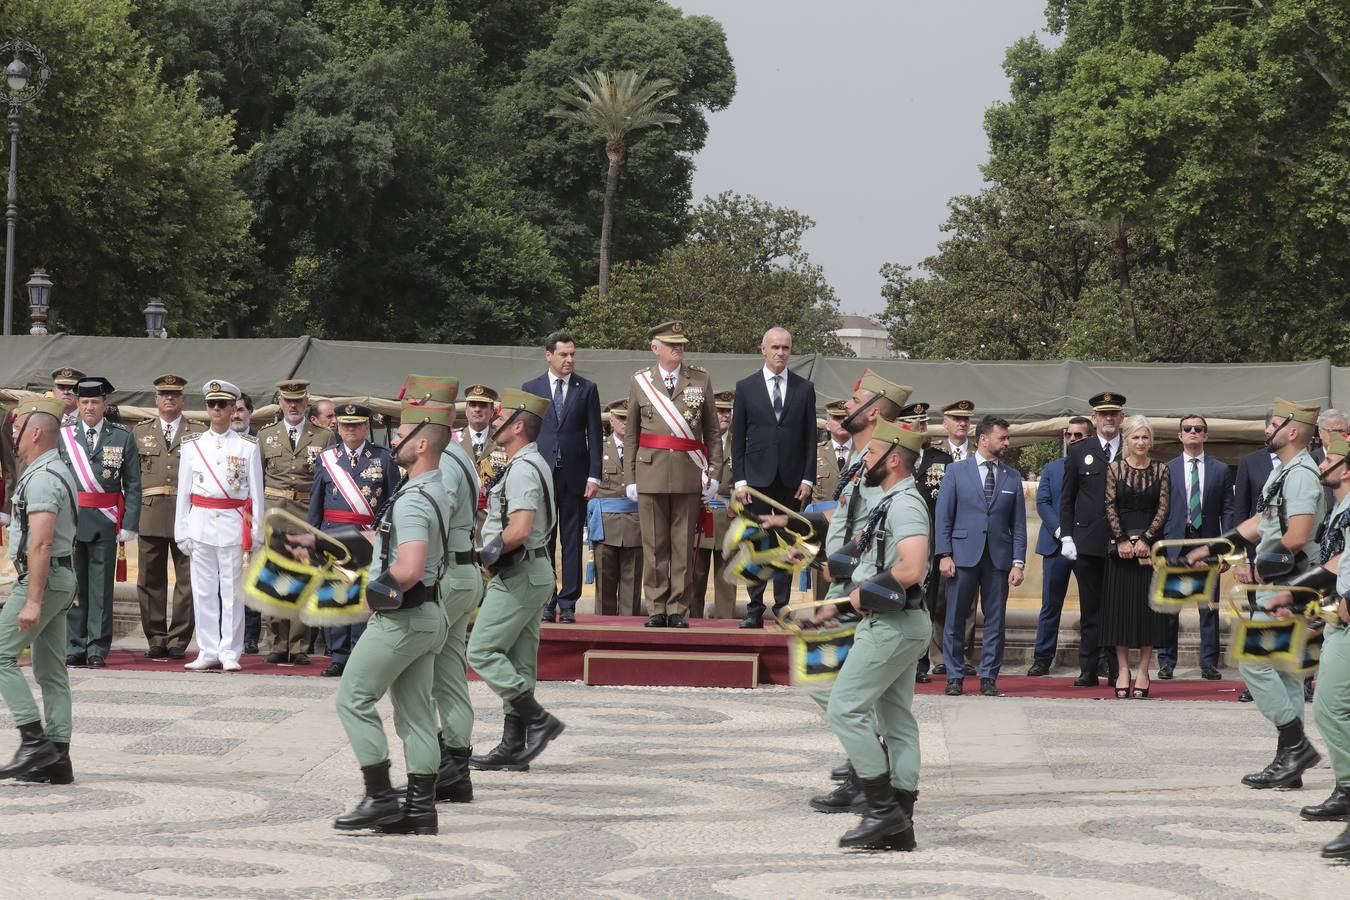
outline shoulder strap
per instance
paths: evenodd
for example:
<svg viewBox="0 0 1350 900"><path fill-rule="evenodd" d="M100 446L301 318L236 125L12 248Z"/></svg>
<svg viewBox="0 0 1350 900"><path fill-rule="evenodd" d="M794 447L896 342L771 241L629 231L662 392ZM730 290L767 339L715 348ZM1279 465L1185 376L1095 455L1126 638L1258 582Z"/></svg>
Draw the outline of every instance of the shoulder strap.
<svg viewBox="0 0 1350 900"><path fill-rule="evenodd" d="M468 487L472 490L475 484L475 480L470 471L469 467L457 456L452 453L448 449L441 452L454 462L464 476L467 488ZM476 492L469 499L470 505L476 505L477 498Z"/></svg>
<svg viewBox="0 0 1350 900"><path fill-rule="evenodd" d="M556 513L553 501L551 486L551 476L531 460L530 465L540 476L546 501L546 508L550 524L546 531L551 536L557 526ZM509 522L509 512L504 496L501 506L502 529L505 530ZM503 495L505 491L505 481L510 468L519 458L510 461L497 481L503 485Z"/></svg>
<svg viewBox="0 0 1350 900"><path fill-rule="evenodd" d="M447 569L450 556L449 543L449 535L446 523L434 499L419 485L413 485L410 489L405 486L397 492L386 505L379 524L379 531L385 535L381 557L381 572L388 569L394 543L393 539L392 512L398 499L406 494L410 490L423 495L428 501L435 515L443 549L443 554L435 577L438 584Z"/></svg>

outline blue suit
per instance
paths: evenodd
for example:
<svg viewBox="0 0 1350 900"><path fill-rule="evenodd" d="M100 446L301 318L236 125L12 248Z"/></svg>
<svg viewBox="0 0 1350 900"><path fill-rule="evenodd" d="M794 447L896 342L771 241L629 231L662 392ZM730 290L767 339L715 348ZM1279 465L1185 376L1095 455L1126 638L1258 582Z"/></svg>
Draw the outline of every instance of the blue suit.
<svg viewBox="0 0 1350 900"><path fill-rule="evenodd" d="M1055 656L1063 605L1073 568L1073 563L1062 556L1058 531L1065 462L1062 457L1048 463L1042 471L1036 494L1036 506L1042 522L1035 550L1042 558L1042 604L1038 620L1034 659L1052 665Z"/></svg>
<svg viewBox="0 0 1350 900"><path fill-rule="evenodd" d="M996 463L992 502L987 504L976 455L947 466L936 504L935 552L938 557L951 556L956 567L956 577L948 581L948 598L944 639L944 655L948 680L964 676L964 625L978 589L985 621L983 649L979 671L980 678L996 678L1003 658L1004 614L1008 589L1008 575L1014 561L1024 561L1027 547L1025 512L1020 473L1000 461Z"/></svg>
<svg viewBox="0 0 1350 900"><path fill-rule="evenodd" d="M1202 488L1201 520L1197 529L1188 520L1188 505L1191 465L1183 454L1168 462L1171 485L1169 512L1163 531L1164 540L1173 540L1191 537L1218 537L1233 526L1235 506L1233 473L1228 465L1206 453L1200 471ZM1219 665L1220 644L1219 629L1220 619L1218 611L1205 606L1200 609L1201 666L1218 669ZM1177 637L1179 617L1174 616L1169 618L1171 639L1168 646L1158 648L1159 666L1175 666L1177 658ZM1212 600L1217 603L1217 588Z"/></svg>

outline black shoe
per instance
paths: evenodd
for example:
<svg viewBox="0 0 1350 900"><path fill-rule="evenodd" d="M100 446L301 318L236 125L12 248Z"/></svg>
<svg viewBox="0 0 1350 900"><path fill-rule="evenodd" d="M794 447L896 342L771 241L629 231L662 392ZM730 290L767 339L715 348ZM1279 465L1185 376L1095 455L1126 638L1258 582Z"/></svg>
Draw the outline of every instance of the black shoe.
<svg viewBox="0 0 1350 900"><path fill-rule="evenodd" d="M468 803L473 801L473 791L469 763L471 756L471 748L446 747L442 744L441 753L441 765L437 776L436 795L436 802Z"/></svg>
<svg viewBox="0 0 1350 900"><path fill-rule="evenodd" d="M746 616L740 623L738 627L742 629L756 629L763 628L763 624L764 608L748 610Z"/></svg>
<svg viewBox="0 0 1350 900"><path fill-rule="evenodd" d="M259 653L259 647L257 641L247 640L244 643L243 653L247 655L255 655ZM182 657L174 657L178 659Z"/></svg>
<svg viewBox="0 0 1350 900"><path fill-rule="evenodd" d="M517 762L528 764L538 757L550 742L562 734L566 727L563 723L540 706L531 691L527 691L510 700L511 704L524 723L525 730L523 747L517 755Z"/></svg>
<svg viewBox="0 0 1350 900"><path fill-rule="evenodd" d="M1035 677L1046 676L1050 674L1051 665L1048 661L1036 659L1027 671L1027 676Z"/></svg>
<svg viewBox="0 0 1350 900"><path fill-rule="evenodd" d="M143 653L144 658L149 659L168 659L170 654L166 647L151 647Z"/></svg>
<svg viewBox="0 0 1350 900"><path fill-rule="evenodd" d="M73 783L74 779L69 753L69 742L51 742L58 752L60 759L49 765L35 769L25 775L15 776L16 781L32 783L44 783L56 785L67 785Z"/></svg>
<svg viewBox="0 0 1350 900"><path fill-rule="evenodd" d="M652 614L645 623L644 627L655 628L662 628L667 627L667 620L668 618L666 614Z"/></svg>
<svg viewBox="0 0 1350 900"><path fill-rule="evenodd" d="M1341 834L1323 847L1321 851L1322 858L1329 859L1343 859L1350 860L1350 825Z"/></svg>
<svg viewBox="0 0 1350 900"><path fill-rule="evenodd" d="M887 837L876 848L907 852L913 851L918 848L913 826L913 814L918 791L905 791L895 788L895 795L902 810L910 820L910 825L906 830Z"/></svg>
<svg viewBox="0 0 1350 900"><path fill-rule="evenodd" d="M307 666L311 664L310 656L305 653L297 653L292 655L290 660L291 664L298 666Z"/></svg>
<svg viewBox="0 0 1350 900"><path fill-rule="evenodd" d="M1301 720L1296 719L1278 728L1279 738L1276 757L1263 771L1242 777L1242 784L1257 789L1288 789L1302 786L1301 774L1321 761L1320 755L1306 737Z"/></svg>
<svg viewBox="0 0 1350 900"><path fill-rule="evenodd" d="M902 808L887 774L876 778L860 779L860 783L866 802L866 810L859 824L844 834L839 841L839 847L868 847L877 846L912 827L912 821Z"/></svg>
<svg viewBox="0 0 1350 900"><path fill-rule="evenodd" d="M1157 676L1159 680L1172 680L1174 677L1174 667L1170 665L1160 667Z"/></svg>
<svg viewBox="0 0 1350 900"><path fill-rule="evenodd" d="M288 654L281 652L271 652L266 655L265 660L266 663L275 665L280 664L285 664L288 660Z"/></svg>
<svg viewBox="0 0 1350 900"><path fill-rule="evenodd" d="M1090 672L1081 672L1079 676L1074 680L1073 685L1076 687L1097 687L1099 683L1099 676Z"/></svg>
<svg viewBox="0 0 1350 900"><path fill-rule="evenodd" d="M830 777L832 780L839 781L846 779L853 770L851 762L846 759L844 763L831 770Z"/></svg>
<svg viewBox="0 0 1350 900"><path fill-rule="evenodd" d="M1217 668L1206 666L1202 666L1201 673L1202 680L1221 680L1222 676Z"/></svg>
<svg viewBox="0 0 1350 900"><path fill-rule="evenodd" d="M498 771L528 771L529 765L516 759L524 747L525 733L524 724L520 716L507 714L504 718L502 741L486 754L481 756L471 756L469 763L472 769Z"/></svg>
<svg viewBox="0 0 1350 900"><path fill-rule="evenodd" d="M91 668L102 668L107 666L105 657L98 655L89 655L87 665Z"/></svg>
<svg viewBox="0 0 1350 900"><path fill-rule="evenodd" d="M437 813L435 806L438 775L434 774L409 774L406 790L405 801L401 809L401 816L395 821L379 825L376 830L385 834L401 834L434 835L438 833Z"/></svg>
<svg viewBox="0 0 1350 900"><path fill-rule="evenodd" d="M1300 811L1301 818L1311 821L1350 821L1350 790L1337 784L1328 798L1320 804L1303 807Z"/></svg>
<svg viewBox="0 0 1350 900"><path fill-rule="evenodd" d="M921 684L926 684L932 682L932 677L927 672L916 670L915 682Z"/></svg>
<svg viewBox="0 0 1350 900"><path fill-rule="evenodd" d="M390 824L401 819L403 811L399 803L399 794L390 783L390 762L386 760L380 763L362 768L365 790L365 794L354 810L335 819L334 828L340 830L362 830Z"/></svg>
<svg viewBox="0 0 1350 900"><path fill-rule="evenodd" d="M186 655L186 650L171 650L167 652L170 660L184 660Z"/></svg>
<svg viewBox="0 0 1350 900"><path fill-rule="evenodd" d="M863 799L861 783L850 765L848 776L829 793L815 796L810 799L809 806L816 811L829 814L854 811L854 807Z"/></svg>
<svg viewBox="0 0 1350 900"><path fill-rule="evenodd" d="M1238 696L1237 699L1238 702L1253 702L1254 699L1249 689L1244 688Z"/></svg>
<svg viewBox="0 0 1350 900"><path fill-rule="evenodd" d="M80 666L86 665L88 658L86 654L80 653L67 654L66 661L67 667Z"/></svg>
<svg viewBox="0 0 1350 900"><path fill-rule="evenodd" d="M945 664L939 663L930 669L930 674L937 676L945 676L947 672Z"/></svg>
<svg viewBox="0 0 1350 900"><path fill-rule="evenodd" d="M574 609L564 609L560 611L559 618L559 622L565 624L576 624L576 614Z"/></svg>
<svg viewBox="0 0 1350 900"><path fill-rule="evenodd" d="M344 664L336 662L332 662L320 673L322 677L341 677L344 670Z"/></svg>
<svg viewBox="0 0 1350 900"><path fill-rule="evenodd" d="M998 691L995 678L980 678L980 688L982 696L987 696L994 697L998 696Z"/></svg>
<svg viewBox="0 0 1350 900"><path fill-rule="evenodd" d="M679 614L672 614L667 617L666 627L673 628L681 628L686 629L690 627L688 622L685 617Z"/></svg>
<svg viewBox="0 0 1350 900"><path fill-rule="evenodd" d="M1305 703L1309 703L1313 702L1315 693L1315 683L1313 679L1309 678L1304 681L1304 697Z"/></svg>
<svg viewBox="0 0 1350 900"><path fill-rule="evenodd" d="M542 611L540 619L541 623L555 623L557 620L557 610L546 607Z"/></svg>
<svg viewBox="0 0 1350 900"><path fill-rule="evenodd" d="M37 770L51 765L59 761L60 753L54 744L47 739L39 721L18 727L21 740L19 747L9 764L0 769L0 779L17 777L31 774Z"/></svg>
<svg viewBox="0 0 1350 900"><path fill-rule="evenodd" d="M945 695L950 696L958 696L962 695L963 689L963 680L959 678L948 678L945 691Z"/></svg>

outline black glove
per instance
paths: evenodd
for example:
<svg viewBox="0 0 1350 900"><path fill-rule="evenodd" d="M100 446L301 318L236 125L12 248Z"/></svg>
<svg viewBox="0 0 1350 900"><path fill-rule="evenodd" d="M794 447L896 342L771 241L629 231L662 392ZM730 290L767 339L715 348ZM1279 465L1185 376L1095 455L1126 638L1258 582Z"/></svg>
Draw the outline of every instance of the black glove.
<svg viewBox="0 0 1350 900"><path fill-rule="evenodd" d="M319 552L328 554L334 558L347 557L347 561L340 564L349 568L369 568L373 558L373 546L356 525L343 525L324 533L323 538L319 540L316 548Z"/></svg>
<svg viewBox="0 0 1350 900"><path fill-rule="evenodd" d="M851 580L853 572L860 561L862 550L860 543L856 539L849 542L837 551L828 555L826 563L832 581L842 582Z"/></svg>
<svg viewBox="0 0 1350 900"><path fill-rule="evenodd" d="M503 544L499 535L485 544L480 553L480 563L484 568L491 569L495 567L502 554Z"/></svg>
<svg viewBox="0 0 1350 900"><path fill-rule="evenodd" d="M864 608L874 612L884 612L899 611L908 608L907 599L909 588L897 580L888 569L860 583L858 587L860 593L859 604Z"/></svg>
<svg viewBox="0 0 1350 900"><path fill-rule="evenodd" d="M1256 545L1241 534L1240 529L1234 528L1224 534L1216 541L1208 545L1209 552L1218 555L1228 552L1224 542L1231 543L1235 551L1242 551L1255 550Z"/></svg>
<svg viewBox="0 0 1350 900"><path fill-rule="evenodd" d="M386 611L400 609L403 599L403 592L397 580L388 569L367 583L365 598L367 606L373 611Z"/></svg>
<svg viewBox="0 0 1350 900"><path fill-rule="evenodd" d="M1287 582L1288 586L1307 587L1317 591L1325 598L1335 596L1338 576L1336 572L1327 569L1321 565L1315 565ZM1299 598L1295 597L1296 603Z"/></svg>
<svg viewBox="0 0 1350 900"><path fill-rule="evenodd" d="M1254 569L1260 582L1268 584L1292 574L1296 564L1295 554L1281 543L1269 550L1256 555L1254 563Z"/></svg>

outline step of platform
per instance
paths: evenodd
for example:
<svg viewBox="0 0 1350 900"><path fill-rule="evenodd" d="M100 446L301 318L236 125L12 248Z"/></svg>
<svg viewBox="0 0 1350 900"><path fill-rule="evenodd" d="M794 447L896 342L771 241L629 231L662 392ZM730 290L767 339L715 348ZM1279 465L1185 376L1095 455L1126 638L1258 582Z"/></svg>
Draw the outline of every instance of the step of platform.
<svg viewBox="0 0 1350 900"><path fill-rule="evenodd" d="M755 688L759 682L759 654L695 652L588 650L583 655L583 683L590 685L623 686L649 686Z"/></svg>

